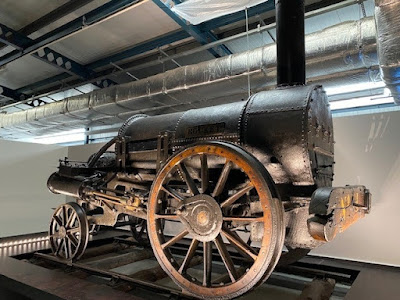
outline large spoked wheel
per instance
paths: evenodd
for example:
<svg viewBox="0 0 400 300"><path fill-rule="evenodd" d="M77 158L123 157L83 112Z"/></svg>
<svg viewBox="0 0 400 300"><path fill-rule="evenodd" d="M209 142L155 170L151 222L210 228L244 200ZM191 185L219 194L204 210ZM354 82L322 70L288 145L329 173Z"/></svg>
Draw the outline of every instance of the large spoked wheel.
<svg viewBox="0 0 400 300"><path fill-rule="evenodd" d="M210 142L195 145L185 149L171 158L160 171L153 184L148 205L148 221L147 225L150 242L160 265L183 290L199 298L224 299L236 297L246 292L267 279L277 263L282 250L284 236L283 213L282 205L276 197L273 182L263 165L247 152L238 146L222 142Z"/></svg>
<svg viewBox="0 0 400 300"><path fill-rule="evenodd" d="M70 202L59 206L55 211L52 217L50 224L49 236L51 248L55 256L65 260L71 260L80 258L84 252L88 243L89 233L89 227L85 212L81 206L74 202Z"/></svg>

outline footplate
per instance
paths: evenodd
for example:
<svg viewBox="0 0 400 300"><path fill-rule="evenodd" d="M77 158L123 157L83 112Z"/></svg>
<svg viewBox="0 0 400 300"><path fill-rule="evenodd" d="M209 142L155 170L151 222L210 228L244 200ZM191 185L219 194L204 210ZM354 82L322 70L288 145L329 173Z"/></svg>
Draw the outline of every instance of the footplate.
<svg viewBox="0 0 400 300"><path fill-rule="evenodd" d="M308 229L310 234L314 239L327 242L333 240L337 234L343 232L351 225L369 213L371 204L371 195L365 186L348 186L344 187L325 187L317 189L312 196L309 211L310 215L314 215L308 221Z"/></svg>

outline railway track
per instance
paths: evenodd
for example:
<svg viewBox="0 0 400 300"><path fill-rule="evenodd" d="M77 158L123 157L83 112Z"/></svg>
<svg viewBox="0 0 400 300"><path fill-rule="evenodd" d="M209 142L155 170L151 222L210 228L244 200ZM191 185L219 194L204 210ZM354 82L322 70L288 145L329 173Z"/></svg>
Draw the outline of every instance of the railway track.
<svg viewBox="0 0 400 300"><path fill-rule="evenodd" d="M44 268L60 272L101 285L107 285L116 290L146 299L195 299L179 289L157 263L151 248L140 247L130 236L122 236L89 243L89 247L80 260L76 262L61 260L53 255L47 250L17 256L16 258ZM316 278L334 280L336 284L332 294L335 299L342 299L350 288L360 271L355 268L344 268L340 266L333 266L328 263L322 264L316 259L309 257L307 259L286 267L278 267L266 283L256 289L254 293L266 295L270 289L282 289L288 294L286 299L297 299L304 289L308 285ZM195 252L199 259L194 259L192 263L195 271L197 265L201 271L202 247ZM174 245L172 249L178 256L188 246L183 243ZM240 264L241 257L232 253L232 257L236 266ZM241 299L254 299L251 292L241 297ZM218 266L216 270L214 277L218 278ZM218 259L217 252L212 253ZM221 261L221 269L224 266Z"/></svg>

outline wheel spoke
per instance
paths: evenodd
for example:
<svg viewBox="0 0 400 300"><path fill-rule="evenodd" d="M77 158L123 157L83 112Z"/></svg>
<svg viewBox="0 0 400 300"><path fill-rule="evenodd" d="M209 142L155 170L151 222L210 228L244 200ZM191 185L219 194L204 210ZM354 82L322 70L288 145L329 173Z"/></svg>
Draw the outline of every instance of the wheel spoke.
<svg viewBox="0 0 400 300"><path fill-rule="evenodd" d="M72 228L67 230L68 235L69 234L80 233L80 228L78 227L76 228Z"/></svg>
<svg viewBox="0 0 400 300"><path fill-rule="evenodd" d="M234 282L238 279L238 275L234 266L233 262L225 245L221 236L222 235L218 235L216 239L214 241L219 252L221 256L223 263L224 263L227 270L230 278L232 282Z"/></svg>
<svg viewBox="0 0 400 300"><path fill-rule="evenodd" d="M62 221L57 215L54 215L53 218L59 226L63 226Z"/></svg>
<svg viewBox="0 0 400 300"><path fill-rule="evenodd" d="M73 211L69 217L66 224L66 228L71 228L75 222L76 218L77 218L77 214Z"/></svg>
<svg viewBox="0 0 400 300"><path fill-rule="evenodd" d="M203 286L207 286L207 287L211 286L212 263L212 246L211 242L203 242L203 260L204 258L203 267Z"/></svg>
<svg viewBox="0 0 400 300"><path fill-rule="evenodd" d="M193 179L190 175L186 167L183 162L182 162L178 164L178 167L189 189L193 195L195 195L199 194L198 188L197 187Z"/></svg>
<svg viewBox="0 0 400 300"><path fill-rule="evenodd" d="M254 186L249 182L246 186L236 193L230 197L221 204L221 208L232 205L233 203L245 194L254 188Z"/></svg>
<svg viewBox="0 0 400 300"><path fill-rule="evenodd" d="M65 257L67 260L70 256L68 250L67 240L66 238L62 239L64 240L64 247Z"/></svg>
<svg viewBox="0 0 400 300"><path fill-rule="evenodd" d="M79 243L79 241L73 234L69 233L67 233L69 239L74 246L77 247Z"/></svg>
<svg viewBox="0 0 400 300"><path fill-rule="evenodd" d="M66 241L68 252L68 257L72 257L71 241L70 239L66 237Z"/></svg>
<svg viewBox="0 0 400 300"><path fill-rule="evenodd" d="M180 202L184 200L184 197L183 197L174 189L170 187L166 186L161 186L162 190L166 192L167 194L171 196L175 199Z"/></svg>
<svg viewBox="0 0 400 300"><path fill-rule="evenodd" d="M180 220L178 215L172 214L157 214L156 213L155 218L158 219L175 220Z"/></svg>
<svg viewBox="0 0 400 300"><path fill-rule="evenodd" d="M231 161L227 161L224 166L222 170L219 178L212 194L212 198L213 197L219 196L222 192L224 188L229 175L230 171L232 167L232 163Z"/></svg>
<svg viewBox="0 0 400 300"><path fill-rule="evenodd" d="M243 254L244 254L250 258L255 261L257 259L257 255L254 250L248 245L237 235L236 235L228 229L224 227L222 231L221 231L225 238L227 238L232 245L236 248Z"/></svg>
<svg viewBox="0 0 400 300"><path fill-rule="evenodd" d="M226 216L228 217L223 217L223 221L231 221L244 223L259 222L264 222L264 218L262 217L234 217Z"/></svg>
<svg viewBox="0 0 400 300"><path fill-rule="evenodd" d="M63 225L64 227L67 223L68 217L67 212L68 214L68 210L65 205L64 207L63 205L62 209L63 219Z"/></svg>
<svg viewBox="0 0 400 300"><path fill-rule="evenodd" d="M180 233L163 244L161 245L162 249L164 249L171 246L177 242L185 237L189 232L186 229Z"/></svg>
<svg viewBox="0 0 400 300"><path fill-rule="evenodd" d="M55 255L58 256L62 248L64 243L64 239L61 239L59 245L58 243L57 248L55 252Z"/></svg>
<svg viewBox="0 0 400 300"><path fill-rule="evenodd" d="M206 154L203 153L200 157L201 161L201 185L203 195L207 191L209 183L209 173Z"/></svg>
<svg viewBox="0 0 400 300"><path fill-rule="evenodd" d="M59 239L59 234L60 233L56 232L48 237L55 239Z"/></svg>
<svg viewBox="0 0 400 300"><path fill-rule="evenodd" d="M180 274L185 273L188 268L189 268L190 264L191 261L194 256L199 243L199 241L195 239L193 239L190 245L187 253L178 271Z"/></svg>

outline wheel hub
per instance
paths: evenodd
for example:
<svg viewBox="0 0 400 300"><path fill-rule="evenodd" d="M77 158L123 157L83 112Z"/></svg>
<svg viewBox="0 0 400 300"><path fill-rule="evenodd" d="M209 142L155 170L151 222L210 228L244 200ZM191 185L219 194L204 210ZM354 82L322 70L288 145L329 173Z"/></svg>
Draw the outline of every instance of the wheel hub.
<svg viewBox="0 0 400 300"><path fill-rule="evenodd" d="M62 225L59 229L59 232L58 233L60 238L65 238L66 236L66 228L63 226Z"/></svg>
<svg viewBox="0 0 400 300"><path fill-rule="evenodd" d="M220 232L222 227L222 212L219 205L213 197L204 194L200 194L193 197L185 199L180 207L178 207L177 213L187 228L190 234L194 235L194 238L200 241L206 242L214 240Z"/></svg>

